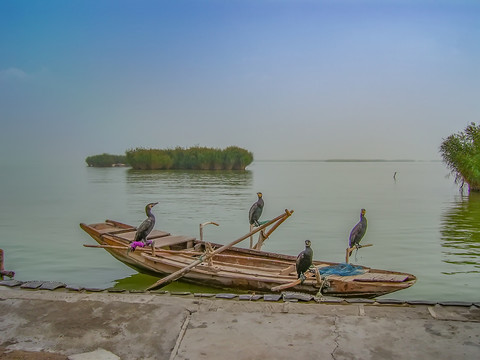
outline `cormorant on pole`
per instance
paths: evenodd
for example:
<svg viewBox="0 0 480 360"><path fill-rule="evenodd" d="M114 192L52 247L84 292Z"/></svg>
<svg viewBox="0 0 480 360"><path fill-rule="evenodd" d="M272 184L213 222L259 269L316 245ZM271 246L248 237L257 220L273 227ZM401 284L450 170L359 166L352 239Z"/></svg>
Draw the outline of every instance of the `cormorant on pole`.
<svg viewBox="0 0 480 360"><path fill-rule="evenodd" d="M349 248L351 248L355 246L357 249L360 247L360 242L364 236L366 232L367 228L367 220L365 217L366 210L365 209L361 209L360 218L360 220L355 226L352 230L349 237Z"/></svg>
<svg viewBox="0 0 480 360"><path fill-rule="evenodd" d="M300 277L309 269L313 262L313 251L311 247L311 241L309 240L305 240L305 249L297 256L296 263L296 269L298 278L302 278Z"/></svg>
<svg viewBox="0 0 480 360"><path fill-rule="evenodd" d="M258 221L262 213L264 205L264 201L262 196L263 196L261 192L257 192L258 199L251 207L249 211L249 223L252 225L258 226L260 225Z"/></svg>
<svg viewBox="0 0 480 360"><path fill-rule="evenodd" d="M157 202L153 203L146 204L145 210L147 217L141 224L137 229L134 240L130 245L131 250L134 251L137 246L143 247L148 244L147 237L153 229L155 224L155 217L152 212L153 207L159 203Z"/></svg>

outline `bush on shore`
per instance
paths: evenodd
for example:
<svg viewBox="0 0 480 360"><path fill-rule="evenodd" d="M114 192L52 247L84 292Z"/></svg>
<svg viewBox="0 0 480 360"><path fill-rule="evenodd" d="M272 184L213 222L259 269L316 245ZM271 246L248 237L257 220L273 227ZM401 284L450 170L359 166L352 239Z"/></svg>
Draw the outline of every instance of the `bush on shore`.
<svg viewBox="0 0 480 360"><path fill-rule="evenodd" d="M464 131L451 135L444 139L440 147L440 152L447 166L455 178L455 182L459 184L461 189L467 184L469 191L473 191L480 192L480 126L472 122L466 127Z"/></svg>

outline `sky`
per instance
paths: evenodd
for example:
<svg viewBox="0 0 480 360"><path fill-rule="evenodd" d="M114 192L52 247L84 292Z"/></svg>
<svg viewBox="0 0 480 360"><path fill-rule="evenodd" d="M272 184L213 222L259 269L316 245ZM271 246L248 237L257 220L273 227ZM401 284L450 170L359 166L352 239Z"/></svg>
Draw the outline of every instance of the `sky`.
<svg viewBox="0 0 480 360"><path fill-rule="evenodd" d="M134 148L166 148L200 146L219 148L235 145L252 151L256 160L388 159L440 160L438 149L443 139L462 130L471 122L480 122L480 1L454 0L254 0L156 0L0 0L0 161L83 161L87 156L104 153L119 154Z"/></svg>

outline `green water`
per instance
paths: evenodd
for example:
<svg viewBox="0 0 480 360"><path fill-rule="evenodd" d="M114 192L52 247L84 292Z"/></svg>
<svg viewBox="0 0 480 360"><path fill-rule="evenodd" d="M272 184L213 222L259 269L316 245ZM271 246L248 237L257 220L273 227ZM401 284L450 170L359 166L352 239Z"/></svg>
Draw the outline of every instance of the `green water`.
<svg viewBox="0 0 480 360"><path fill-rule="evenodd" d="M0 179L0 247L6 251L6 268L15 271L17 280L54 280L73 285L91 287L118 287L145 289L155 278L140 274L115 259L102 249L83 248L82 243L94 244L93 240L78 227L79 222L100 222L108 218L135 225L144 220L144 204L154 201L161 202L153 209L157 219L156 228L179 234L198 236L200 223L211 220L220 223L219 227L207 226L203 234L207 240L219 243L231 242L249 231L247 216L249 208L256 199L256 191L264 192L265 206L262 221L280 215L287 208L296 211L266 242L264 250L296 255L302 250L305 239L311 239L316 259L343 262L349 232L358 220L361 207L367 209L368 229L363 243L375 244L353 255L351 262L371 267L414 273L419 281L411 288L388 296L403 299L448 300L478 301L480 292L480 194L462 196L441 162L278 162L256 161L245 172L223 171L136 171L126 168L89 168L80 163L57 166L3 167ZM210 291L180 283L168 288L180 291Z"/></svg>

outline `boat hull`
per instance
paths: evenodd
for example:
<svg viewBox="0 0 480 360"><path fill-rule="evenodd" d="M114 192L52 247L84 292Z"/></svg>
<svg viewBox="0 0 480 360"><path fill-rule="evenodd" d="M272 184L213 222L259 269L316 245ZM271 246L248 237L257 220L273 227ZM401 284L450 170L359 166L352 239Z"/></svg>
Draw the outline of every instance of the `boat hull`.
<svg viewBox="0 0 480 360"><path fill-rule="evenodd" d="M184 275L181 280L186 282L218 288L251 291L259 293L271 293L273 288L290 284L296 281L295 260L294 256L236 247L232 247L220 254L214 256L212 260L203 262ZM127 251L135 232L134 227L107 219L107 222L88 225L81 223L81 228L85 231L102 247L118 260L139 271L160 277L164 277L182 269L196 260L209 249L207 243L192 238L181 236L173 236L166 232L154 230L151 235L154 247L138 248L134 251ZM411 287L416 281L416 277L410 274L362 267L364 274L348 276L332 275L321 277L312 274L302 283L289 287L288 290L316 295L320 293L325 296L373 298ZM330 262L314 261L314 265L319 268L339 264ZM211 244L212 249L220 248L220 244Z"/></svg>

